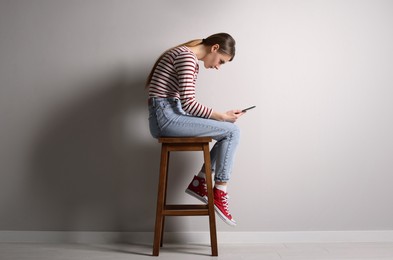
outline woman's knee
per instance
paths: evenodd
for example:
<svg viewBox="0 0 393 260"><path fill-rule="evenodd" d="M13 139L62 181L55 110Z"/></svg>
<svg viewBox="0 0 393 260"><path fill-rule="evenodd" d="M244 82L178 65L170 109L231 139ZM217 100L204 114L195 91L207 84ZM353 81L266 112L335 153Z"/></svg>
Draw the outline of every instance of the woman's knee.
<svg viewBox="0 0 393 260"><path fill-rule="evenodd" d="M240 128L236 125L232 123L228 132L230 134L228 134L231 138L232 139L236 141L239 141L240 137Z"/></svg>

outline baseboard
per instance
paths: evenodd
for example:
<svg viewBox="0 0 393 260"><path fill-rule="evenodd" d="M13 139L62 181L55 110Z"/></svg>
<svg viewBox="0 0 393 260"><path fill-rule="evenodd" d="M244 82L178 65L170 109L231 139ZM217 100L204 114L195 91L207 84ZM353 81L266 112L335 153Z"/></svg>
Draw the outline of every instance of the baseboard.
<svg viewBox="0 0 393 260"><path fill-rule="evenodd" d="M383 231L299 231L277 232L218 232L218 240L220 244L236 244L269 243L324 243L347 242L393 242L393 230L387 230ZM146 244L152 244L153 236L153 232L96 232L62 231L0 231L0 242L15 243L13 242L42 243L123 243ZM167 243L182 243L209 244L209 232L166 232L164 238Z"/></svg>

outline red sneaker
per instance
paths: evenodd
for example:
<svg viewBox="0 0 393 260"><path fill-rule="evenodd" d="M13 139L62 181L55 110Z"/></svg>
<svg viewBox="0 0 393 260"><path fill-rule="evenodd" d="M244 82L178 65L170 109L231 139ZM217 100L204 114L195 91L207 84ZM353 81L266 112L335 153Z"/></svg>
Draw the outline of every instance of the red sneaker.
<svg viewBox="0 0 393 260"><path fill-rule="evenodd" d="M218 214L225 223L231 226L236 226L236 222L233 218L231 214L229 213L228 204L228 194L223 191L218 189L214 187L213 191L214 195L214 205L216 213Z"/></svg>
<svg viewBox="0 0 393 260"><path fill-rule="evenodd" d="M207 187L205 179L197 176L194 176L193 180L192 181L189 185L185 192L194 197L200 200L205 203L207 203L208 200L207 195Z"/></svg>

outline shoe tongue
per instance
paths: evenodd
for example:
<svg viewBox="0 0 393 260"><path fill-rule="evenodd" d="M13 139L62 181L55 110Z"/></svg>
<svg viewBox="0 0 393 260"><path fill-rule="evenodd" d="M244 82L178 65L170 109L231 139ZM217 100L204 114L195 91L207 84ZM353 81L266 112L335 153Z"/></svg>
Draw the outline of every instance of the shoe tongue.
<svg viewBox="0 0 393 260"><path fill-rule="evenodd" d="M228 194L223 191L219 189L215 188L213 189L217 190L217 193L218 191L221 195L225 196Z"/></svg>

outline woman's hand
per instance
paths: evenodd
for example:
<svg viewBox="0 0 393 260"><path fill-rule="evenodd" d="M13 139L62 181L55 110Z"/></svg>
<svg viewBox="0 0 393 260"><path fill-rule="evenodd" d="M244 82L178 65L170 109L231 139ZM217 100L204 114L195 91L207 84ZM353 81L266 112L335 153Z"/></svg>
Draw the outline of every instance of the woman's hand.
<svg viewBox="0 0 393 260"><path fill-rule="evenodd" d="M230 110L225 113L226 116L224 121L235 123L237 119L245 113L240 110Z"/></svg>
<svg viewBox="0 0 393 260"><path fill-rule="evenodd" d="M236 122L237 119L245 113L240 110L231 110L224 113L222 113L214 111L213 112L210 118L213 119L220 121L224 121L233 123Z"/></svg>

